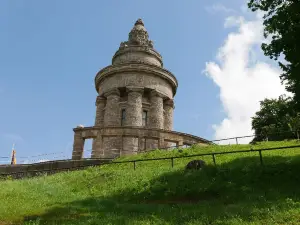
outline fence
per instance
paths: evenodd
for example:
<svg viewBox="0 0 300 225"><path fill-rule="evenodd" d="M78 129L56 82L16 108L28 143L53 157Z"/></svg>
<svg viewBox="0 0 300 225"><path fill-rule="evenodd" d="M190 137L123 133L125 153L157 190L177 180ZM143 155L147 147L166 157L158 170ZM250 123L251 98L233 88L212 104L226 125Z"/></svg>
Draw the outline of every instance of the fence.
<svg viewBox="0 0 300 225"><path fill-rule="evenodd" d="M266 141L277 139L281 136L280 140L281 139L292 139L292 138L296 139L297 137L297 131L291 130L288 131L276 132L264 134L257 135L257 134L242 136L233 137L229 138L225 138L216 140L212 140L209 142L214 143L218 143L231 140L234 140L235 144L239 144L239 140L247 138L248 139L252 138L251 142L254 138L257 138ZM290 135L287 135L288 134Z"/></svg>
<svg viewBox="0 0 300 225"><path fill-rule="evenodd" d="M299 148L298 150L300 151L300 145L296 145L294 146L287 146L271 148L255 149L245 150L241 150L226 152L218 152L210 153L196 154L184 156L165 157L161 158L144 159L130 160L126 161L122 161L118 162L119 161L110 162L110 164L125 163L133 163L133 167L135 171L136 167L136 162L152 161L165 160L171 160L171 166L173 169L174 165L174 159L185 158L189 158L205 156L212 156L213 162L215 166L217 165L216 160L216 155L233 154L243 153L252 152L258 152L259 154L260 159L260 163L263 167L263 161L262 152L265 151L280 150L284 149L288 149Z"/></svg>
<svg viewBox="0 0 300 225"><path fill-rule="evenodd" d="M216 152L210 153L196 154L184 156L162 157L162 158L140 159L135 160L119 161L112 161L112 159L100 159L104 161L101 164L97 163L98 166L106 165L119 164L132 163L133 165L133 170L136 170L136 163L139 162L153 161L166 160L170 160L172 169L174 166L174 159L190 158L195 157L207 156L211 156L213 161L214 166L217 166L216 157L217 155L232 154L244 153L251 152L257 152L259 153L260 165L264 167L262 151L270 151L288 149L292 149L299 148L296 150L300 150L300 145L295 145L293 146L287 146L271 148L252 149L246 150L241 150L226 152ZM46 173L48 174L52 174L57 172L84 169L88 167L91 167L96 165L94 164L88 164L84 165L80 165L70 168L59 168L51 169L37 170L17 172L5 173L0 173L0 176L5 176L9 175L14 176L18 178L27 176L26 175L26 173L30 173L32 175L37 175ZM21 177L17 175L22 174ZM79 161L81 160L76 160Z"/></svg>
<svg viewBox="0 0 300 225"><path fill-rule="evenodd" d="M32 163L48 161L52 160L67 159L71 158L71 152L56 152L52 153L47 153L38 155L30 156L24 156L18 157L17 155L17 162L21 164L25 164ZM215 140L210 140L211 145L212 144L221 144L225 142L223 141L228 141L233 140L234 144L238 144L240 143L240 139L259 137L260 136L254 135L247 135L245 136L240 136L228 138L219 139ZM286 131L282 132L270 133L266 135L261 135L266 141L271 140L273 136L283 135L288 134L292 134L296 137L295 131ZM10 164L11 157L0 157L0 164ZM188 147L189 146L182 145L184 146L176 146L165 148L160 148L163 149L172 149ZM91 149L85 149L84 152L90 152L93 150ZM229 144L231 144L230 141ZM2 163L5 162L7 163Z"/></svg>

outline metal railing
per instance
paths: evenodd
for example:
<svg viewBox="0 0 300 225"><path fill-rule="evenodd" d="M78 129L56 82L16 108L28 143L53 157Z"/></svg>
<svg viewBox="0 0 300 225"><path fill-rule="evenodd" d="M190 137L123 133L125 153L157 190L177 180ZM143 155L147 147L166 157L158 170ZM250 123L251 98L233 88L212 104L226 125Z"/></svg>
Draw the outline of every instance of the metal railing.
<svg viewBox="0 0 300 225"><path fill-rule="evenodd" d="M116 161L110 162L110 164L125 163L133 163L133 167L135 171L136 167L136 162L152 161L165 160L171 160L171 165L173 169L174 166L174 159L188 158L208 156L212 156L213 162L215 166L217 165L216 162L216 155L232 154L245 153L253 152L257 152L259 153L260 161L261 165L263 165L262 152L265 151L269 151L286 149L290 149L299 148L300 151L300 145L296 145L294 146L287 146L270 148L254 149L244 150L240 150L225 152L217 152L209 153L195 154L183 156L164 157L160 158L142 159L133 160L123 161Z"/></svg>
<svg viewBox="0 0 300 225"><path fill-rule="evenodd" d="M67 159L71 156L71 152L67 152L65 151L63 152L55 152L36 155L30 156L23 156L17 157L17 163L20 164L26 164L33 163L41 161L46 161L62 159ZM208 141L212 144L217 144L221 142L227 141L234 140L234 144L239 144L239 140L241 139L255 137L260 137L256 135L247 135L245 136L239 136L227 138L218 139ZM294 135L295 131L283 131L285 132L268 133L270 134L260 136L267 140L273 136L276 135L287 134L289 133ZM10 164L10 161L11 157L3 156L5 157L0 157L0 163L1 165L1 162L6 162L6 164ZM173 146L164 148L160 148L161 150L168 149L174 149L187 147L189 146L183 145L181 146ZM90 152L93 150L91 149L85 149L84 152ZM147 152L157 150L155 149L151 150L143 151L141 152ZM296 139L296 134L295 137Z"/></svg>
<svg viewBox="0 0 300 225"><path fill-rule="evenodd" d="M106 159L109 160L109 161L101 163L102 164L97 164L97 166L120 164L132 163L133 165L133 170L136 170L137 166L136 163L139 162L155 161L166 160L170 160L172 169L174 166L174 160L176 159L191 158L196 157L211 156L213 161L214 166L217 166L216 157L218 155L233 154L258 152L260 154L258 154L260 161L260 165L264 167L263 157L262 152L266 151L270 151L288 149L292 149L299 148L296 150L300 150L300 145L295 145L293 146L287 146L268 148L254 149L244 150L240 150L225 152L218 152L208 153L196 154L181 156L163 157L159 158L141 159L122 161L112 161L112 159ZM45 173L52 174L57 172L77 170L95 166L96 165L90 164L88 165L83 165L77 166L70 168L57 168L40 170L24 171L15 172L7 173L0 173L0 176L9 176L22 174L22 178L27 173L33 175L31 174L36 174L36 175ZM97 159L92 159L95 160Z"/></svg>

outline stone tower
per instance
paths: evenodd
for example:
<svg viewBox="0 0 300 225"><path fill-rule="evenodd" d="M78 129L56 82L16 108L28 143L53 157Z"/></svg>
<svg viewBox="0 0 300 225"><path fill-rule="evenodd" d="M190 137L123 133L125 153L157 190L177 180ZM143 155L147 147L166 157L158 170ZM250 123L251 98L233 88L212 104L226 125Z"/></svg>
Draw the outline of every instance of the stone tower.
<svg viewBox="0 0 300 225"><path fill-rule="evenodd" d="M138 18L129 34L128 41L121 42L120 46L112 58L112 64L104 68L98 72L95 78L95 85L98 95L96 101L96 115L94 127L85 128L81 127L75 128L73 159L82 157L84 139L89 138L94 138L92 157L97 158L112 158L126 154L133 154L150 149L167 147L174 143L178 145L182 144L207 143L204 139L189 135L189 139L185 134L177 132L172 132L173 126L173 122L174 98L178 84L174 75L163 67L163 63L161 55L154 49L153 42L149 40L149 36L142 20Z"/></svg>
<svg viewBox="0 0 300 225"><path fill-rule="evenodd" d="M173 126L173 109L174 107L173 100L177 87L177 80L170 72L164 69L161 55L153 48L153 43L149 38L147 30L145 29L143 21L138 19L129 34L128 41L121 43L119 48L112 59L112 65L105 68L96 75L95 82L96 89L99 94L96 101L97 108L95 126L103 127L110 126L133 126L172 130Z"/></svg>

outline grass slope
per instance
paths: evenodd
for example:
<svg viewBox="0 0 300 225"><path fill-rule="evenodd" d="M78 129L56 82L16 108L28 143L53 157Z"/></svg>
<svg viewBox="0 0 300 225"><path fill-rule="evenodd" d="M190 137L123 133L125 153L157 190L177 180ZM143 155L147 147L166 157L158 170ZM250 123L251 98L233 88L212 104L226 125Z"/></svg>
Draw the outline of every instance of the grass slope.
<svg viewBox="0 0 300 225"><path fill-rule="evenodd" d="M200 171L186 172L182 169L193 158L179 159L174 159L174 168L171 168L170 160L162 161L138 162L134 172L132 163L107 165L74 172L66 172L54 175L28 179L11 181L0 181L0 225L15 224L37 225L42 224L131 224L184 224L188 225L213 224L300 224L300 149L283 150L263 152L264 167L261 167L257 152L222 155L216 157L217 167L213 166L212 156L199 157L207 162L207 167ZM206 152L213 152L249 149L250 145L232 145L230 146L214 146L185 149L180 154L177 150L171 151L158 151L117 159L122 160L196 154ZM278 147L289 145L299 145L295 140L287 142L271 142L257 144L254 148Z"/></svg>

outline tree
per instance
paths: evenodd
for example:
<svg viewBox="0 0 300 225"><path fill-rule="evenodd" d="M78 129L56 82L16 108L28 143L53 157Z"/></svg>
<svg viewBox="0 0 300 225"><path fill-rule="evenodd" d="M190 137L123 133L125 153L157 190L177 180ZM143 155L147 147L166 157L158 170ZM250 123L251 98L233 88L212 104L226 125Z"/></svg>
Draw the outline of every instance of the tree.
<svg viewBox="0 0 300 225"><path fill-rule="evenodd" d="M294 94L294 100L298 111L300 111L300 40L300 0L249 0L248 7L253 11L259 10L265 12L263 19L264 33L265 38L271 38L271 43L263 43L261 47L265 55L277 61L280 56L284 56L284 60L278 61L281 68L282 68L283 72L280 77L285 84L286 90Z"/></svg>
<svg viewBox="0 0 300 225"><path fill-rule="evenodd" d="M289 122L288 124L290 128L290 130L296 134L297 138L298 142L299 141L299 137L300 125L300 113L296 113L298 114L294 117L289 118Z"/></svg>
<svg viewBox="0 0 300 225"><path fill-rule="evenodd" d="M290 125L294 126L294 119L296 114L294 110L294 104L293 100L289 97L283 95L276 99L265 99L260 102L260 109L255 115L252 119L252 128L255 132L255 137L253 140L253 142L268 140L272 141L276 141L295 138L294 134L291 131L291 127Z"/></svg>

